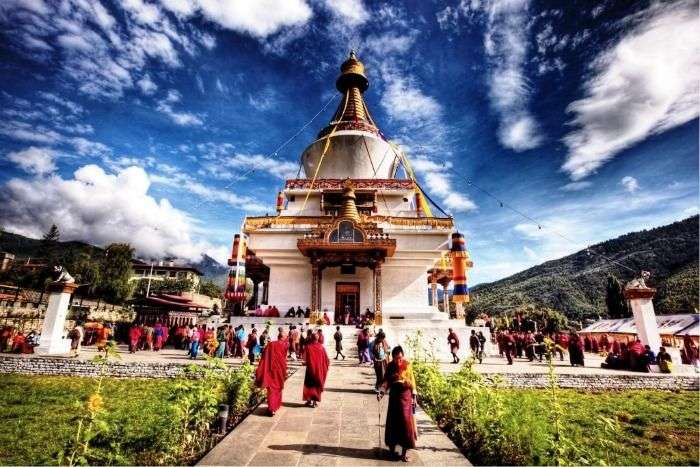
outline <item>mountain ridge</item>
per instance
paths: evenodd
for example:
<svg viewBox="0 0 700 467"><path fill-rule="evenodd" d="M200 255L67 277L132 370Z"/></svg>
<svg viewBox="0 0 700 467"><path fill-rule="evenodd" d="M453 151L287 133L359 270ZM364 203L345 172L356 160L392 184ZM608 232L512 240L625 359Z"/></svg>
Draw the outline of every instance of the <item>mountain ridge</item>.
<svg viewBox="0 0 700 467"><path fill-rule="evenodd" d="M649 284L657 287L660 291L654 301L658 313L692 312L697 306L698 289L690 287L689 278L698 267L698 215L660 227L629 233L597 244L558 259L548 261L494 282L480 284L472 288L469 309L471 313L499 314L520 305L531 304L559 309L571 318L589 318L605 315L605 283L610 273L623 282L631 280L642 270L648 270L653 274ZM685 289L680 293L666 290L669 281Z"/></svg>

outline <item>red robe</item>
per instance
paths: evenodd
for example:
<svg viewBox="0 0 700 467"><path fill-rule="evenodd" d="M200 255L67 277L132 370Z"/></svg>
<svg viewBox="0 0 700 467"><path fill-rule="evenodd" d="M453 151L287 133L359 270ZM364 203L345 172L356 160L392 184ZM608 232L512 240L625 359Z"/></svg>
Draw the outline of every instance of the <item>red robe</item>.
<svg viewBox="0 0 700 467"><path fill-rule="evenodd" d="M303 389L303 400L307 401L311 400L320 401L324 387L330 362L325 349L322 344L315 341L305 347L306 355L306 370Z"/></svg>
<svg viewBox="0 0 700 467"><path fill-rule="evenodd" d="M277 411L281 405L282 401L282 393L287 375L287 359L288 341L285 339L269 342L265 347L262 353L259 364L256 370L255 386L267 389L267 397L268 409L273 413Z"/></svg>

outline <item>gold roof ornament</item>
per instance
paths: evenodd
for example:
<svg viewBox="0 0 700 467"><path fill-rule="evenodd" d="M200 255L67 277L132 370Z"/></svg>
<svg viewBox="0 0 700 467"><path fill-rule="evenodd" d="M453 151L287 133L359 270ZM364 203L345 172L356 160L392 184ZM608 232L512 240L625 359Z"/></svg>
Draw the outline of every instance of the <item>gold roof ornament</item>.
<svg viewBox="0 0 700 467"><path fill-rule="evenodd" d="M358 223L360 222L360 218L359 213L356 206L356 196L352 187L352 184L348 178L344 184L342 196L343 205L340 213L340 217L350 219Z"/></svg>
<svg viewBox="0 0 700 467"><path fill-rule="evenodd" d="M350 88L355 87L359 88L362 93L369 87L369 82L365 74L365 69L364 65L357 57L354 50L351 50L348 59L342 63L340 69L341 73L336 82L336 87L341 93L345 93Z"/></svg>
<svg viewBox="0 0 700 467"><path fill-rule="evenodd" d="M364 64L357 57L355 51L351 50L349 57L340 67L341 73L336 81L336 87L343 96L329 125L318 134L319 138L329 134L333 129L340 130L357 130L366 131L379 136L380 132L371 116L363 97L363 93L369 88L369 82L365 74Z"/></svg>

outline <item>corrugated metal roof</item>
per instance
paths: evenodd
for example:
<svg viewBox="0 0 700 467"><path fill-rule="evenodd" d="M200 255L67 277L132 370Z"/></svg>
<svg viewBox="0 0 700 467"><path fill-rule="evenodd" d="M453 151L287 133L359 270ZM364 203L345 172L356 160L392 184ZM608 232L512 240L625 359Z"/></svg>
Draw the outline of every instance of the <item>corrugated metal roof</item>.
<svg viewBox="0 0 700 467"><path fill-rule="evenodd" d="M696 314L677 314L675 315L657 315L656 318L660 334L669 335L683 335L700 336L700 315ZM620 319L612 319L600 320L584 328L581 332L588 333L621 333L636 334L636 326L633 318L624 318Z"/></svg>

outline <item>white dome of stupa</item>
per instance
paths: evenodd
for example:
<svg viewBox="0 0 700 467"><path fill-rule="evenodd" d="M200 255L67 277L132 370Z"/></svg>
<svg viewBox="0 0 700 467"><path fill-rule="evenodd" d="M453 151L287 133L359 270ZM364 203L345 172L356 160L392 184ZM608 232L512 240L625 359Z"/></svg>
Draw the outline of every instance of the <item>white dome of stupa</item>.
<svg viewBox="0 0 700 467"><path fill-rule="evenodd" d="M375 124L361 94L368 88L369 83L364 73L364 66L356 57L352 51L349 58L341 66L341 74L337 80L336 85L343 97L329 125L320 132L318 139L306 148L302 155L302 161L306 177L310 179L389 179L394 177L400 158L400 152L387 142Z"/></svg>

